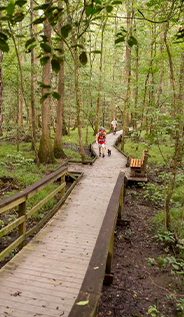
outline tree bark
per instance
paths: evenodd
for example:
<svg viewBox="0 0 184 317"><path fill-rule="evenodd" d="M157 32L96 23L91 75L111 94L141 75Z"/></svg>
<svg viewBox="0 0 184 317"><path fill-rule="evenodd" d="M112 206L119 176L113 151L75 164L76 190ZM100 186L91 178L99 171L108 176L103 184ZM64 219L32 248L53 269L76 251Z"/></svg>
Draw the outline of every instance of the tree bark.
<svg viewBox="0 0 184 317"><path fill-rule="evenodd" d="M138 109L138 104L139 86L139 54L139 45L137 44L135 48L135 68L134 72L135 76L135 92L134 105L133 122L133 127L137 132L137 127ZM136 21L134 21L134 31L136 35Z"/></svg>
<svg viewBox="0 0 184 317"><path fill-rule="evenodd" d="M18 114L18 123L17 121L19 128L19 129L23 128L23 96L22 89L19 90L18 109L19 107ZM23 59L22 52L21 53L21 48L22 47L17 48L19 49L19 52L20 66L22 70ZM19 26L19 31L21 35L22 33L22 24L20 21ZM19 45L21 46L20 39L19 40ZM29 121L29 118L28 119Z"/></svg>
<svg viewBox="0 0 184 317"><path fill-rule="evenodd" d="M165 29L164 36L164 40L168 56L169 61L170 73L170 79L173 91L173 106L172 116L176 118L175 119L176 131L174 136L175 142L175 150L173 158L171 163L172 165L172 174L168 192L165 198L165 219L166 229L170 231L171 229L171 222L170 207L170 203L172 196L174 188L176 175L181 155L180 156L181 147L182 133L181 129L182 129L179 118L178 118L181 114L181 110L179 104L177 100L176 91L176 83L174 73L174 68L171 54L169 45L167 39L167 35L169 28L169 19L168 21ZM183 65L181 68L182 69Z"/></svg>
<svg viewBox="0 0 184 317"><path fill-rule="evenodd" d="M54 156L51 139L50 134L50 97L48 96L44 101L42 104L42 134L40 142L39 150L38 154L40 162L46 164L55 162L54 161ZM42 77L42 82L46 85L50 85L51 81L51 65L50 58L46 65L43 66ZM49 45L51 42L51 27L48 21L46 19L44 22L44 35L47 37ZM43 87L42 92L42 96L43 96L50 91L49 90ZM45 3L49 2L46 0Z"/></svg>
<svg viewBox="0 0 184 317"><path fill-rule="evenodd" d="M162 94L163 88L164 71L164 67L163 54L163 33L161 33L160 38L161 42L160 47L160 56L161 54L160 63L160 79L158 91L157 95L157 99L156 104L158 108L160 105L160 99Z"/></svg>
<svg viewBox="0 0 184 317"><path fill-rule="evenodd" d="M96 107L96 111L94 129L94 135L96 135L98 131L99 121L100 102L101 93L102 81L102 73L103 55L103 50L104 32L106 24L106 21L104 21L102 25L101 40L101 51L100 56L99 73L98 91Z"/></svg>
<svg viewBox="0 0 184 317"><path fill-rule="evenodd" d="M111 113L110 119L110 123L111 123L116 116L115 105L114 89L115 83L116 64L117 62L117 49L116 45L114 45L114 49L113 64L112 81L112 91L111 104L111 108L110 115ZM116 39L117 27L117 19L115 19L115 34L114 39ZM110 129L112 133L113 129L113 128L111 124L110 124Z"/></svg>
<svg viewBox="0 0 184 317"><path fill-rule="evenodd" d="M131 47L126 43L125 62L125 66L126 90L126 94L124 103L123 114L123 129L121 146L121 150L124 151L125 139L125 137L127 133L127 111L129 107L130 99L130 90L131 70ZM127 40L130 35L131 35L132 29L132 22L131 15L133 15L132 7L131 9L128 1L127 6Z"/></svg>
<svg viewBox="0 0 184 317"><path fill-rule="evenodd" d="M39 160L38 153L36 145L36 124L35 105L35 83L36 79L34 74L35 66L35 57L34 50L31 50L31 116L32 130L31 128L32 136L32 144L35 154L35 156L36 164L39 165ZM33 0L30 0L30 14L31 19L30 28L30 33L32 40L33 38L33 27L32 23L33 19Z"/></svg>
<svg viewBox="0 0 184 317"><path fill-rule="evenodd" d="M57 111L57 117L56 132L54 142L54 156L57 158L65 158L66 156L63 149L62 135L63 125L63 118L64 98L64 59L60 64L60 70L58 76L58 92L60 95L60 99L58 100ZM64 45L63 41L60 41L59 47L63 52L64 50ZM63 25L62 19L58 24L59 33L60 32ZM61 6L60 1L59 0L58 6L62 7Z"/></svg>
<svg viewBox="0 0 184 317"><path fill-rule="evenodd" d="M78 129L79 143L81 158L83 162L85 159L85 153L83 144L82 133L82 126L81 109L80 93L79 88L79 70L78 59L79 61L78 54L78 49L79 48L75 47L74 54L74 59L75 77L75 94L76 98L77 114L77 123Z"/></svg>
<svg viewBox="0 0 184 317"><path fill-rule="evenodd" d="M2 66L3 54L1 50L0 51L0 138L3 134L2 126L3 120L2 110L3 94L2 96L3 92L3 81L2 70Z"/></svg>

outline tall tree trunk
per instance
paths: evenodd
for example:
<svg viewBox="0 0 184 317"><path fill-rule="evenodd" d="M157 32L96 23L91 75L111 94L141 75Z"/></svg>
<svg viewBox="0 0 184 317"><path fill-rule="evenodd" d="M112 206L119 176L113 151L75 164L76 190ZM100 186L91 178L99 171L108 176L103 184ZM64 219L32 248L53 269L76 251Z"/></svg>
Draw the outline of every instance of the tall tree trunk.
<svg viewBox="0 0 184 317"><path fill-rule="evenodd" d="M117 49L116 45L114 45L114 49L113 64L112 81L112 92L111 103L110 120L109 120L111 123L116 116L115 105L115 103L114 89L115 83L115 75L116 71L117 55ZM114 38L116 39L117 27L117 19L115 19L115 34ZM110 130L113 131L113 128L111 124L110 126Z"/></svg>
<svg viewBox="0 0 184 317"><path fill-rule="evenodd" d="M176 84L174 76L174 68L171 54L169 45L167 39L167 35L169 28L169 20L168 22L165 29L164 36L164 41L166 48L168 56L169 61L170 75L170 80L173 92L173 104L174 108L172 112L172 116L174 117L175 115L177 99L176 96Z"/></svg>
<svg viewBox="0 0 184 317"><path fill-rule="evenodd" d="M160 48L160 56L161 54L160 63L160 68L159 66L160 72L160 80L158 90L157 96L157 100L156 103L158 108L160 105L160 99L162 94L163 88L164 71L164 67L163 52L163 31L160 36L161 41Z"/></svg>
<svg viewBox="0 0 184 317"><path fill-rule="evenodd" d="M63 123L63 118L64 98L64 60L63 59L59 66L61 67L58 76L58 92L60 95L60 99L58 100L57 111L57 119L56 132L54 142L54 156L57 158L65 158L66 156L63 149L62 135ZM60 41L59 47L62 51L63 53L64 49L64 45L63 41ZM61 21L58 24L58 28L60 33L63 25L63 21ZM61 7L60 1L59 0L58 6Z"/></svg>
<svg viewBox="0 0 184 317"><path fill-rule="evenodd" d="M74 47L72 51L71 52L73 51L72 55L74 63L74 67L75 85L75 93L77 112L77 122L79 141L79 145L82 162L83 161L85 160L85 153L83 144L82 133L82 126L81 107L80 91L79 84L79 64L78 45L77 47L78 41L77 43L78 39L73 29L71 30L72 36L72 43ZM67 1L66 4L68 19L68 20L72 21L72 16L71 18L70 10L69 1Z"/></svg>
<svg viewBox="0 0 184 317"><path fill-rule="evenodd" d="M3 81L2 68L3 54L1 50L0 51L0 138L3 134L2 126L3 120L2 110L3 94L2 96L3 92ZM0 0L0 5L2 5L1 1L2 2L1 0ZM1 17L1 13L0 11L0 15ZM1 31L1 27L0 29Z"/></svg>
<svg viewBox="0 0 184 317"><path fill-rule="evenodd" d="M174 137L175 141L175 150L174 155L172 161L172 172L171 181L169 185L169 189L167 194L165 198L165 220L166 228L167 230L171 230L171 222L170 207L170 203L172 196L174 188L176 175L177 172L180 155L181 143L181 135L180 124L180 120L177 119L177 117L180 113L180 108L178 105L176 94L176 84L174 74L174 70L172 58L169 45L167 39L167 35L169 28L169 19L168 21L165 28L164 36L164 40L168 56L169 61L170 73L170 79L173 91L173 108L172 114L176 121L176 132Z"/></svg>
<svg viewBox="0 0 184 317"><path fill-rule="evenodd" d="M3 134L2 126L3 120L2 109L3 95L2 97L3 89L3 81L2 70L2 66L3 54L1 50L0 51L0 138Z"/></svg>
<svg viewBox="0 0 184 317"><path fill-rule="evenodd" d="M88 143L88 136L89 124L89 120L90 108L92 105L92 91L91 93L92 86L91 88L92 84L92 65L93 65L91 53L91 31L89 34L90 47L89 50L90 50L89 55L89 63L90 67L89 74L89 95L87 107L87 115L86 132L86 138L85 142L87 146Z"/></svg>
<svg viewBox="0 0 184 317"><path fill-rule="evenodd" d="M121 146L121 150L124 151L125 139L125 137L127 133L127 111L129 107L130 99L130 90L131 70L131 47L126 43L125 62L125 67L126 93L124 104L123 113L123 129ZM133 11L130 7L129 0L127 3L127 40L130 35L131 35L132 29L132 22L131 15L133 15Z"/></svg>
<svg viewBox="0 0 184 317"><path fill-rule="evenodd" d="M82 133L82 126L81 109L80 93L79 84L79 62L78 53L78 49L79 48L75 47L74 54L74 59L75 77L75 92L77 111L77 123L78 129L79 143L81 158L83 162L85 159L85 153L83 144Z"/></svg>
<svg viewBox="0 0 184 317"><path fill-rule="evenodd" d="M137 127L138 109L138 103L139 87L138 82L139 84L139 45L137 44L135 48L135 68L134 72L135 76L135 92L134 105L133 122L133 126L136 131L137 131ZM136 21L134 21L134 31L136 34Z"/></svg>
<svg viewBox="0 0 184 317"><path fill-rule="evenodd" d="M155 82L154 73L153 65L154 59L156 52L156 25L155 23L152 27L152 37L154 45L153 46L151 52L151 62L152 60L150 71L151 72L150 77L149 95L149 110L146 112L148 113L154 109L155 107L155 95L154 90L155 90L154 86ZM148 120L148 125L150 130L150 134L152 134L153 124L153 116L151 115Z"/></svg>
<svg viewBox="0 0 184 317"><path fill-rule="evenodd" d="M184 83L184 53L182 50L181 55L181 63L180 68L179 85L179 92L178 101L179 113L181 117L182 119L183 117L184 111L183 107L184 103L184 89L183 91ZM183 120L179 120L179 131L181 131L180 134L181 134L180 139L181 140L183 140L184 130L184 124ZM180 155L179 160L181 163L182 157L183 142L181 141L180 143L180 147L179 151ZM183 19L184 21L184 16Z"/></svg>
<svg viewBox="0 0 184 317"><path fill-rule="evenodd" d="M31 120L32 126L31 130L32 134L32 144L35 154L36 164L39 165L38 150L37 152L36 141L36 124L35 105L35 81L36 79L34 74L35 66L35 57L34 50L31 50ZM30 11L31 16L30 31L31 39L33 39L33 27L32 23L33 19L33 0L30 0L30 7L31 13Z"/></svg>
<svg viewBox="0 0 184 317"><path fill-rule="evenodd" d="M102 83L102 74L103 54L103 50L104 32L106 24L106 21L104 21L102 26L101 39L101 49L100 58L99 71L99 75L98 92L97 96L96 111L95 120L94 131L94 135L96 135L98 131L99 121L100 102L101 93Z"/></svg>
<svg viewBox="0 0 184 317"><path fill-rule="evenodd" d="M54 156L51 139L50 134L50 97L48 96L44 101L42 104L42 134L40 142L39 150L38 154L40 162L43 163L53 163L54 161ZM46 65L43 66L42 77L42 81L46 86L50 85L51 81L51 65L50 58ZM49 20L45 20L44 25L44 35L47 37L49 45L51 42L51 27L48 21ZM48 94L48 89L44 88L42 90L42 96L44 96L47 92ZM49 3L50 2L46 0L45 3ZM47 55L49 54L44 54Z"/></svg>
<svg viewBox="0 0 184 317"><path fill-rule="evenodd" d="M18 67L20 76L20 85L22 94L24 101L24 103L26 107L27 113L27 117L29 121L29 107L27 102L24 88L23 79L22 67L20 59L19 52L16 42L13 30L12 29L10 22L8 22L9 30L10 31L14 46L17 59L18 63Z"/></svg>
<svg viewBox="0 0 184 317"><path fill-rule="evenodd" d="M153 66L153 47L155 40L154 38L151 42L150 49L150 61L147 76L146 74L144 93L143 97L142 114L142 123L140 124L145 125L147 121L147 120L145 116L146 110L147 112L146 108L146 104L147 96L148 86L150 78L151 71Z"/></svg>
<svg viewBox="0 0 184 317"><path fill-rule="evenodd" d="M20 89L19 92L18 107L19 107L18 116L18 122L19 130L23 128L23 96L22 89ZM19 44L18 46L19 54L20 66L22 70L23 58L21 48L21 43L19 38ZM22 33L22 22L20 22L19 25L19 32L21 36Z"/></svg>

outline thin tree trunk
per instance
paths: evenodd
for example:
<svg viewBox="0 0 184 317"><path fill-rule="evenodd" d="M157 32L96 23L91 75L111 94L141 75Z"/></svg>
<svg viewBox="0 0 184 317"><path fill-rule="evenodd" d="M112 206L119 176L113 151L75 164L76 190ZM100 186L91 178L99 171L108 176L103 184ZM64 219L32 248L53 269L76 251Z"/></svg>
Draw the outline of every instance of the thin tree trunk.
<svg viewBox="0 0 184 317"><path fill-rule="evenodd" d="M54 156L57 158L65 158L66 156L63 149L62 135L63 123L63 118L64 98L64 59L60 64L60 70L58 76L58 92L60 95L60 99L58 100L57 111L57 119L56 132L54 142ZM63 25L63 21L59 21L58 26L59 32L61 32L61 29ZM59 47L63 52L64 50L64 45L63 41L60 41ZM59 0L58 6L61 7L60 1Z"/></svg>
<svg viewBox="0 0 184 317"><path fill-rule="evenodd" d="M32 144L35 154L36 164L39 165L38 150L37 152L36 141L36 124L35 105L35 79L36 79L34 74L35 64L35 57L34 50L32 50L31 53L31 116L32 130L31 128L32 136ZM32 40L33 38L33 28L32 24L33 18L33 0L30 0L31 19L30 28L30 33Z"/></svg>
<svg viewBox="0 0 184 317"><path fill-rule="evenodd" d="M8 22L10 33L11 31L11 36L14 44L16 55L18 63L18 67L20 75L20 82L21 90L24 101L26 107L27 113L27 117L29 121L29 109L25 94L23 82L23 77L21 63L19 55L19 53L16 42L14 34L11 27L11 24Z"/></svg>
<svg viewBox="0 0 184 317"><path fill-rule="evenodd" d="M74 55L74 59L75 75L75 94L76 98L77 114L77 123L78 129L79 143L81 158L83 162L85 159L85 154L82 137L82 127L81 110L80 94L79 87L79 76L78 53L78 49L79 48L75 47Z"/></svg>
<svg viewBox="0 0 184 317"><path fill-rule="evenodd" d="M181 146L180 147L181 137L180 124L178 120L177 124L175 137L175 151L174 156L172 162L172 174L168 192L165 199L165 212L166 222L165 222L167 230L171 230L171 222L170 207L170 203L172 196L174 188L176 175L180 156L180 152ZM180 109L178 106L176 94L176 84L174 74L174 70L172 58L169 45L167 41L167 35L169 28L169 19L168 21L165 29L164 36L164 40L169 60L170 74L170 79L173 91L173 108L172 115L176 118L179 113L180 115Z"/></svg>
<svg viewBox="0 0 184 317"><path fill-rule="evenodd" d="M176 106L177 101L176 98L176 84L174 76L174 68L172 60L172 58L169 45L167 39L167 35L169 28L169 20L168 22L165 29L164 36L164 40L168 56L169 60L170 74L170 80L173 92L173 104L174 108L172 112L172 116L174 117L175 116Z"/></svg>
<svg viewBox="0 0 184 317"><path fill-rule="evenodd" d="M131 47L126 43L125 65L126 87L126 94L124 103L123 114L123 129L121 146L121 150L124 151L125 140L125 136L127 133L127 111L129 107L130 99L130 89L131 71ZM132 12L129 6L129 3L127 3L127 40L130 35L131 35L132 23L131 15L133 14L133 10Z"/></svg>
<svg viewBox="0 0 184 317"><path fill-rule="evenodd" d="M135 98L134 107L133 122L133 126L137 132L137 127L138 105L138 101L139 87L138 83L139 83L139 52L139 48L138 43L135 48L135 72L134 70L135 76ZM134 30L136 34L136 23L134 20Z"/></svg>
<svg viewBox="0 0 184 317"><path fill-rule="evenodd" d="M90 34L90 44L89 61L90 68L89 73L89 95L87 107L87 116L86 133L86 138L85 142L87 146L88 142L88 136L89 122L89 118L90 108L92 105L92 91L91 93L92 86L91 88L92 84L92 68L93 62L92 64L91 48L91 32Z"/></svg>
<svg viewBox="0 0 184 317"><path fill-rule="evenodd" d="M163 33L161 33L160 37L161 41L160 48L160 56L161 54L160 63L160 80L158 90L157 96L157 100L156 102L158 108L160 104L160 99L162 94L163 88L164 71L164 67L163 54Z"/></svg>
<svg viewBox="0 0 184 317"><path fill-rule="evenodd" d="M114 45L114 49L113 64L112 81L112 91L111 104L110 121L111 123L116 116L115 111L115 99L114 94L115 78L116 69L117 57L117 49L116 45ZM117 19L115 19L115 34L114 38L116 38L117 28ZM113 128L111 124L110 126L110 130L113 131Z"/></svg>
<svg viewBox="0 0 184 317"><path fill-rule="evenodd" d="M103 49L104 33L105 28L106 24L106 22L105 20L102 26L101 39L101 49L100 58L99 71L99 75L98 92L97 97L96 110L94 130L94 135L96 135L98 131L99 121L100 102L101 93L102 81L102 72L103 56Z"/></svg>
<svg viewBox="0 0 184 317"><path fill-rule="evenodd" d="M2 68L3 54L3 53L0 49L0 138L3 134L2 126L3 120L2 110L3 94L3 81ZM1 1L2 2L1 0L0 0L0 5L2 5ZM1 11L0 13L0 18L1 16ZM1 27L0 29L1 31Z"/></svg>
<svg viewBox="0 0 184 317"><path fill-rule="evenodd" d="M153 65L153 47L155 40L156 39L152 40L150 48L150 54L151 54L149 66L148 72L145 80L145 84L143 100L142 111L142 125L146 124L146 120L147 122L145 115L146 111L145 107L146 109L146 101L148 86L149 81L151 72Z"/></svg>
<svg viewBox="0 0 184 317"><path fill-rule="evenodd" d="M155 98L154 87L155 81L153 68L153 64L156 51L156 24L154 24L152 28L152 36L154 45L153 46L151 52L151 61L152 59L151 67L150 72L151 70L150 79L149 96L149 107L150 108L152 113L152 109L154 109L155 107ZM152 134L153 124L153 116L150 116L148 121L149 121L148 125L150 130L150 134ZM148 109L148 114L150 111L150 110L149 111Z"/></svg>
<svg viewBox="0 0 184 317"><path fill-rule="evenodd" d="M3 54L1 50L0 51L0 137L3 135L2 126L3 121L2 108L3 97L2 92L3 94L3 81L2 70L2 66Z"/></svg>
<svg viewBox="0 0 184 317"><path fill-rule="evenodd" d="M72 34L72 41L74 46L72 55L74 63L74 67L75 83L75 93L77 112L77 122L79 141L79 145L82 162L83 161L85 160L85 153L83 144L82 133L82 127L81 108L80 92L79 85L79 59L77 41L77 35L75 34L73 28L71 32ZM68 19L68 20L72 21L72 19L70 13L69 1L67 1L66 4Z"/></svg>
<svg viewBox="0 0 184 317"><path fill-rule="evenodd" d="M19 95L20 91L19 82L19 71L17 67L17 107L16 111L17 109L16 116L16 138L17 152L19 152L19 145L20 139L19 141L20 137L20 134L18 121L19 117Z"/></svg>
<svg viewBox="0 0 184 317"><path fill-rule="evenodd" d="M18 105L19 109L18 114L18 120L19 130L22 129L23 125L23 96L21 88L19 91L19 96ZM21 42L20 44L19 42L20 47L18 47L19 53L20 66L22 70L23 58L21 50ZM19 26L19 31L21 35L22 33L22 24L20 21ZM20 38L19 41L20 42Z"/></svg>

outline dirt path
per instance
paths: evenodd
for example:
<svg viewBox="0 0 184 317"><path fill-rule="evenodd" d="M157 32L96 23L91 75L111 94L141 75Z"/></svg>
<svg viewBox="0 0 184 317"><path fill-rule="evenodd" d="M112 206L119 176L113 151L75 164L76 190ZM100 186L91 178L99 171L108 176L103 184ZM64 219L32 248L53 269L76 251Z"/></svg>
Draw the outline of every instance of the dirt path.
<svg viewBox="0 0 184 317"><path fill-rule="evenodd" d="M177 304L179 300L184 301L184 287L183 278L179 275L171 273L171 265L164 266L163 257L167 257L172 259L172 253L167 249L157 243L154 237L155 233L154 228L150 221L156 211L152 206L146 205L143 199L143 194L141 189L128 189L125 200L124 217L130 220L130 226L124 227L117 227L115 238L114 255L114 280L112 286L104 286L97 317L105 317L109 316L118 317L144 317L148 316L155 317L180 317L184 316L182 311Z"/></svg>

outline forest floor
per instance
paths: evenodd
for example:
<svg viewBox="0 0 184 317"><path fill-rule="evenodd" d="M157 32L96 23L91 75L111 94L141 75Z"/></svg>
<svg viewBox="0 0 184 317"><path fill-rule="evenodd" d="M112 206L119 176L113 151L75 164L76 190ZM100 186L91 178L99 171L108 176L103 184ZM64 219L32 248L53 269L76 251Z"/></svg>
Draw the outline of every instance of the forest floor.
<svg viewBox="0 0 184 317"><path fill-rule="evenodd" d="M156 229L152 221L153 217L158 211L152 204L144 199L144 190L141 188L129 187L126 191L123 214L123 218L130 221L130 225L126 226L117 226L115 234L113 262L113 270L114 276L113 283L109 286L104 286L103 289L97 316L102 317L112 316L113 317L144 317L148 316L155 317L180 317L184 316L184 277L173 270L178 266L174 266L175 260L172 249L163 245L155 239Z"/></svg>

